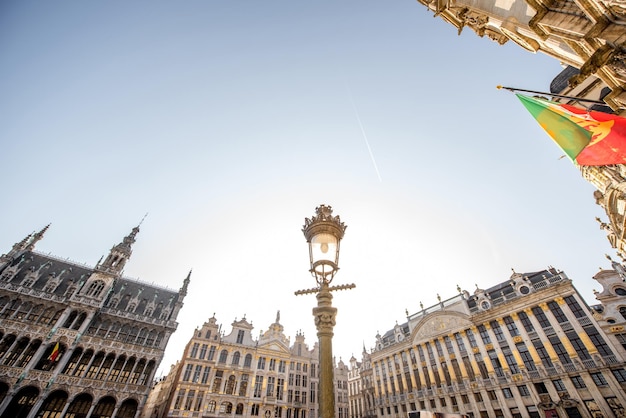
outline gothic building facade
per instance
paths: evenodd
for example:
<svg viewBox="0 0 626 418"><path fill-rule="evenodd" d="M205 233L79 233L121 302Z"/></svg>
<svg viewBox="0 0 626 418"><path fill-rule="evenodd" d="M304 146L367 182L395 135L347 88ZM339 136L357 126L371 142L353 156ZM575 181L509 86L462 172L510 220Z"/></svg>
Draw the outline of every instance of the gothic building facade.
<svg viewBox="0 0 626 418"><path fill-rule="evenodd" d="M106 259L91 267L37 252L33 249L49 227L45 227L42 231L29 235L0 258L0 416L13 418L52 417L98 417L135 418L142 408L150 390L155 372L162 359L168 340L177 327L176 318L182 306L190 278L188 274L179 292L122 276L123 269L130 257L139 227L134 228L129 235L111 249Z"/></svg>
<svg viewBox="0 0 626 418"><path fill-rule="evenodd" d="M592 98L601 99L617 113L626 111L626 6L624 0L417 0L437 16L455 27L460 33L466 26L481 37L486 37L500 44L512 42L531 52L541 52L554 58L564 65L575 69L566 80L570 88L584 88L590 84L598 83L601 91L606 88L602 95Z"/></svg>
<svg viewBox="0 0 626 418"><path fill-rule="evenodd" d="M365 353L362 362L351 361L351 418L380 417L405 418L410 410L426 410L465 414L477 418L599 417L622 416L626 413L626 286L623 275L614 269L600 271L594 278L603 288L595 295L601 304L589 307L563 272L549 268L543 271L525 274L513 273L509 280L487 289L477 289L471 294L460 289L458 295L412 314L407 313L407 322L396 325L384 334L376 336L376 344L371 353ZM368 386L372 386L373 401L366 396Z"/></svg>
<svg viewBox="0 0 626 418"><path fill-rule="evenodd" d="M280 320L280 314L277 314L276 321L256 339L252 336L253 325L245 318L233 321L230 333L225 334L214 316L197 329L189 341L180 361L172 367L168 375L155 384L142 415L146 418L185 417L217 417L314 418L318 416L319 372L319 351L317 343L311 350L306 344L304 336L298 332L293 345L285 335ZM348 367L340 360L334 370L334 378L336 405L336 418L348 418Z"/></svg>

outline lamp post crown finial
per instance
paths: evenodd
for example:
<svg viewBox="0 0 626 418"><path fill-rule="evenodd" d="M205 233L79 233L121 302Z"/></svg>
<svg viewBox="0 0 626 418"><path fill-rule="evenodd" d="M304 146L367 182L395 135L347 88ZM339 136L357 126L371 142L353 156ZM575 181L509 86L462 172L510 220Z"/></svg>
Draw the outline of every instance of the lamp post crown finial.
<svg viewBox="0 0 626 418"><path fill-rule="evenodd" d="M316 214L310 218L305 218L305 223L302 230L308 238L311 231L311 227L318 225L326 225L332 230L334 230L339 239L341 239L347 227L344 222L342 222L339 215L333 216L333 210L331 205L320 204L316 209ZM314 232L319 232L316 227Z"/></svg>

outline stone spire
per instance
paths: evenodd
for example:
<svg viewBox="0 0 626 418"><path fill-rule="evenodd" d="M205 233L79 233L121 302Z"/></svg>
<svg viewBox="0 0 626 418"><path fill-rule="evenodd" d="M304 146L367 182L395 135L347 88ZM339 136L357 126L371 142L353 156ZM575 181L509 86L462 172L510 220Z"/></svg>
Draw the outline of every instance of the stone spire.
<svg viewBox="0 0 626 418"><path fill-rule="evenodd" d="M136 240L136 236L139 231L139 226L137 226L132 229L131 233L124 238L122 242L113 247L103 263L96 267L98 270L120 276L126 263L129 259L132 253L132 244L134 244Z"/></svg>
<svg viewBox="0 0 626 418"><path fill-rule="evenodd" d="M24 249L30 251L34 249L36 243L42 239L45 233L48 229L50 227L50 223L41 230L31 235L31 238L26 248Z"/></svg>
<svg viewBox="0 0 626 418"><path fill-rule="evenodd" d="M171 320L176 320L177 316L182 308L184 299L187 294L188 286L190 282L191 270L190 270L187 276L183 282L183 286L179 289L179 295L174 306L171 317Z"/></svg>
<svg viewBox="0 0 626 418"><path fill-rule="evenodd" d="M24 251L28 251L33 249L36 242L40 240L51 224L49 224L42 229L42 230L38 232L34 232L28 235L19 242L15 243L12 248L8 253L0 255L0 270L9 264L14 260L18 258Z"/></svg>

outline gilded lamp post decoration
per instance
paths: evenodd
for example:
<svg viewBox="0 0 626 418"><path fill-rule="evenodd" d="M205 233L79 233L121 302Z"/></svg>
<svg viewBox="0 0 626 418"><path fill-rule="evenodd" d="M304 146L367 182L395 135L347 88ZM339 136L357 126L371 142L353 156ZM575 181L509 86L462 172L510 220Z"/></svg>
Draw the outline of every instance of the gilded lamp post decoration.
<svg viewBox="0 0 626 418"><path fill-rule="evenodd" d="M335 403L333 377L332 340L337 309L332 306L332 296L331 291L355 288L354 284L335 286L329 286L339 268L339 256L340 242L344 235L347 226L341 221L339 216L332 216L332 206L321 205L316 208L316 215L310 218L305 218L305 223L302 230L309 246L310 272L317 282L317 288L295 291L296 295L316 293L318 304L313 310L313 314L319 340L320 354L320 376L319 401L321 418L333 418L335 414Z"/></svg>

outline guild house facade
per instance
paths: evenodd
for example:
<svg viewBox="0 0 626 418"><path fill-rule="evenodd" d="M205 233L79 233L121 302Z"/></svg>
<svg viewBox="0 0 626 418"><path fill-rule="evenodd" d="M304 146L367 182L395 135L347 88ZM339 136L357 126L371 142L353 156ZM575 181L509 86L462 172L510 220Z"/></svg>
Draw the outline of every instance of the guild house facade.
<svg viewBox="0 0 626 418"><path fill-rule="evenodd" d="M232 329L226 334L214 316L197 329L188 343L180 361L172 367L168 376L157 381L142 415L143 418L196 417L208 418L219 417L303 418L316 418L319 414L319 351L317 342L311 350L305 342L305 336L298 332L292 345L284 333L279 312L274 322L255 339L252 335L253 326L245 317L232 323ZM334 368L335 408L335 418L349 418L348 395L348 367L340 360Z"/></svg>
<svg viewBox="0 0 626 418"><path fill-rule="evenodd" d="M602 270L593 277L602 287L595 295L600 304L593 306L587 305L564 272L552 268L532 273L513 273L510 279L487 289L478 288L472 293L459 289L458 295L407 315L407 321L376 337L375 346L370 353L364 352L362 361L351 360L350 380L350 418L390 417L406 418L408 410L425 410L466 414L475 418L533 418L626 417L626 285L623 270L614 262L612 269Z"/></svg>

